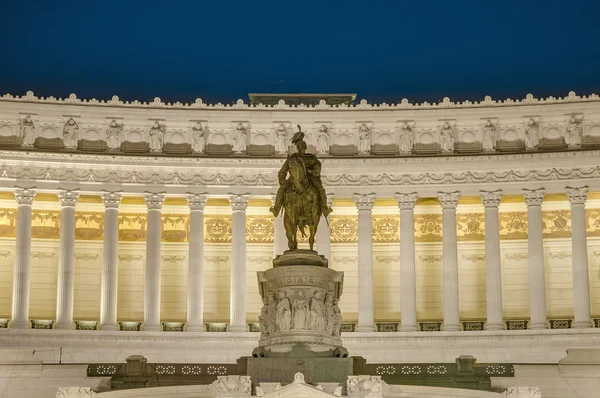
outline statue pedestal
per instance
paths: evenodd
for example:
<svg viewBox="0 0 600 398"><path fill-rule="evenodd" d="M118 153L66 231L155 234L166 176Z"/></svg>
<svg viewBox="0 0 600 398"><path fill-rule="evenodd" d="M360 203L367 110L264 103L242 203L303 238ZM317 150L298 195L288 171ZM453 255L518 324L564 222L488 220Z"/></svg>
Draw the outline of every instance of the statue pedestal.
<svg viewBox="0 0 600 398"><path fill-rule="evenodd" d="M300 371L306 375L309 382L316 381L320 382L344 380L352 374L353 358L349 358L347 350L342 346L340 335L342 317L337 303L342 293L343 283L343 273L327 268L327 260L312 250L290 250L274 259L274 268L258 273L259 290L264 303L259 320L261 331L259 346L252 353L252 358L246 357L239 359L247 368L247 372L255 383L277 381L292 382L294 374Z"/></svg>
<svg viewBox="0 0 600 398"><path fill-rule="evenodd" d="M316 352L326 352L341 348L340 330L342 317L337 304L343 288L343 273L322 266L312 265L298 265L305 251L289 251L278 257L274 262L279 260L279 264L297 264L295 265L280 265L263 272L258 272L259 291L263 299L264 306L259 319L261 330L261 337L258 348L264 351L283 352L290 351L296 344L303 344L310 350ZM313 252L309 256L309 262L316 261L322 257Z"/></svg>

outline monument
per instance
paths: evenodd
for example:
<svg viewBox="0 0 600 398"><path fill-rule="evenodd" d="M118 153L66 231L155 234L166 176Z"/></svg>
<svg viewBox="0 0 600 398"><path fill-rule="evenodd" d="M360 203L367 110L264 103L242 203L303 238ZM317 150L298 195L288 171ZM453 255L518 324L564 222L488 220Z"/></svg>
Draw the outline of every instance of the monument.
<svg viewBox="0 0 600 398"><path fill-rule="evenodd" d="M322 216L327 217L333 210L327 205L326 194L321 181L321 164L315 155L306 153L307 145L304 139L304 134L298 125L298 132L291 138L298 152L288 156L278 175L280 185L274 205L270 210L276 217L283 217L289 250L273 259L273 268L258 274L259 291L264 304L259 319L261 338L252 358L247 358L247 373L255 383L280 381L291 383L296 372L302 372L309 383L344 381L352 374L353 360L342 345L340 334L342 317L338 304L343 288L343 273L328 268L328 260L314 250L315 235ZM309 249L298 249L298 233L308 239Z"/></svg>

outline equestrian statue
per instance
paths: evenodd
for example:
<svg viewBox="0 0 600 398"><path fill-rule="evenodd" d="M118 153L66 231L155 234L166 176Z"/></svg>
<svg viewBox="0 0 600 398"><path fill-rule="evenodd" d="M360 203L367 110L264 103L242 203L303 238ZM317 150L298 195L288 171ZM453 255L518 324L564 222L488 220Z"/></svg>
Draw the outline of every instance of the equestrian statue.
<svg viewBox="0 0 600 398"><path fill-rule="evenodd" d="M276 218L283 209L284 224L289 250L298 250L297 230L301 231L302 236L306 237L305 228L308 228L308 238L310 250L314 250L314 242L317 229L321 216L327 217L333 210L328 206L326 194L321 181L321 163L314 154L306 153L307 147L300 125L298 125L298 132L292 137L292 144L296 145L297 153L289 155L278 173L279 187L274 204L270 210Z"/></svg>

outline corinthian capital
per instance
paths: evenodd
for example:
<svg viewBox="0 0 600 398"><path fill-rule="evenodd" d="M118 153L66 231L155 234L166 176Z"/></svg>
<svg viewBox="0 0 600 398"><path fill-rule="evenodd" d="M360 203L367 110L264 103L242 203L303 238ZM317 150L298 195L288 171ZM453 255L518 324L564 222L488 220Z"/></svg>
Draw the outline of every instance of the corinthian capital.
<svg viewBox="0 0 600 398"><path fill-rule="evenodd" d="M589 190L587 185L579 188L570 187L566 187L566 191L571 205L576 204L585 204Z"/></svg>
<svg viewBox="0 0 600 398"><path fill-rule="evenodd" d="M359 194L357 193L353 195L353 197L356 202L357 207L359 211L362 210L372 210L376 198L376 194L375 193L365 194Z"/></svg>
<svg viewBox="0 0 600 398"><path fill-rule="evenodd" d="M165 193L154 193L146 192L144 195L145 200L147 207L148 210L159 210L161 209L164 202L165 197Z"/></svg>
<svg viewBox="0 0 600 398"><path fill-rule="evenodd" d="M62 207L74 207L76 204L79 198L80 194L79 190L69 190L59 189L57 194L59 199L59 201Z"/></svg>
<svg viewBox="0 0 600 398"><path fill-rule="evenodd" d="M34 188L16 188L15 191L15 198L19 206L20 205L32 205L34 198L36 194L36 189Z"/></svg>
<svg viewBox="0 0 600 398"><path fill-rule="evenodd" d="M208 194L200 194L188 193L186 196L190 210L190 211L199 210L204 210L208 198Z"/></svg>
<svg viewBox="0 0 600 398"><path fill-rule="evenodd" d="M101 193L101 197L104 204L105 208L118 208L121 202L123 196L123 192L122 191L112 192L103 190Z"/></svg>
<svg viewBox="0 0 600 398"><path fill-rule="evenodd" d="M414 192L412 193L396 193L395 196L397 200L399 209L402 210L413 210L416 204L416 202L418 198L418 193Z"/></svg>
<svg viewBox="0 0 600 398"><path fill-rule="evenodd" d="M538 189L532 189L534 190L526 189L522 189L522 193L525 199L526 204L529 206L541 206L545 195L545 188L540 188Z"/></svg>
<svg viewBox="0 0 600 398"><path fill-rule="evenodd" d="M229 197L230 207L231 205L232 210L246 210L248 205L248 201L250 196L249 194L230 194Z"/></svg>
<svg viewBox="0 0 600 398"><path fill-rule="evenodd" d="M498 207L500 203L502 196L502 190L491 191L487 191L482 190L480 193L484 207Z"/></svg>
<svg viewBox="0 0 600 398"><path fill-rule="evenodd" d="M457 206L460 195L460 191L456 191L452 192L438 192L438 198L443 209L455 209Z"/></svg>

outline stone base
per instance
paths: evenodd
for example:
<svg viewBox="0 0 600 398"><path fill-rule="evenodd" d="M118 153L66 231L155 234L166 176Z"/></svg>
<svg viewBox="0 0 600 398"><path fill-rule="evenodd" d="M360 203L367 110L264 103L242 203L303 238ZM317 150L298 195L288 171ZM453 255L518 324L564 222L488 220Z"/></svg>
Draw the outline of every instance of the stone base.
<svg viewBox="0 0 600 398"><path fill-rule="evenodd" d="M271 156L275 154L275 150L274 146L270 145L257 145L251 144L247 146L247 154L251 156Z"/></svg>
<svg viewBox="0 0 600 398"><path fill-rule="evenodd" d="M34 147L39 149L60 150L64 149L64 144L62 138L53 138L37 137L34 143Z"/></svg>
<svg viewBox="0 0 600 398"><path fill-rule="evenodd" d="M0 136L0 147L14 148L17 147L21 146L21 142L19 137L15 136Z"/></svg>
<svg viewBox="0 0 600 398"><path fill-rule="evenodd" d="M279 382L284 385L293 382L295 374L299 372L304 374L306 382L315 385L321 383L331 382L344 383L353 372L355 358L347 357L347 351L341 354L332 350L323 354L315 353L301 345L297 345L288 353L279 355L271 353L264 357L243 357L238 360L238 368L242 373L245 367L245 374L250 376L255 385L265 382Z"/></svg>
<svg viewBox="0 0 600 398"><path fill-rule="evenodd" d="M149 143L145 142L135 142L125 141L121 143L121 151L125 153L148 153L150 150Z"/></svg>
<svg viewBox="0 0 600 398"><path fill-rule="evenodd" d="M292 266L296 265L311 266L328 267L328 260L323 255L319 255L316 251L313 250L298 249L294 250L287 250L281 255L277 255L273 262L273 267L286 266Z"/></svg>
<svg viewBox="0 0 600 398"><path fill-rule="evenodd" d="M165 143L163 148L163 152L170 155L188 155L192 153L192 149L190 144L186 143Z"/></svg>
<svg viewBox="0 0 600 398"><path fill-rule="evenodd" d="M233 153L232 150L232 145L228 144L210 144L210 143L206 145L205 152L208 155L230 155Z"/></svg>
<svg viewBox="0 0 600 398"><path fill-rule="evenodd" d="M103 140L93 140L81 139L78 143L78 149L82 151L99 152L104 152L108 150L107 142Z"/></svg>
<svg viewBox="0 0 600 398"><path fill-rule="evenodd" d="M354 156L356 155L358 151L356 146L354 145L341 145L333 144L330 148L329 154L333 156Z"/></svg>

